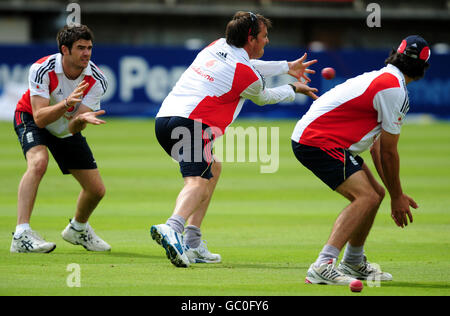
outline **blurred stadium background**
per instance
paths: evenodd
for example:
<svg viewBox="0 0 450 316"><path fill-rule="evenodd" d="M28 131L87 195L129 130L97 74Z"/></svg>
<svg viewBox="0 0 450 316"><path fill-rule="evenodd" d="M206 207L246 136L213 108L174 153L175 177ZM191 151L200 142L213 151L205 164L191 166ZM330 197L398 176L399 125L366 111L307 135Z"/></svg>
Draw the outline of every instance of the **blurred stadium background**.
<svg viewBox="0 0 450 316"><path fill-rule="evenodd" d="M381 67L390 50L398 45L402 38L410 34L421 34L430 44L432 49L431 66L424 80L410 85L411 113L418 113L441 118L450 118L450 79L449 74L450 0L385 0L381 1L363 0L111 0L104 1L94 0L68 1L58 0L0 0L0 118L9 119L17 101L25 89L29 65L42 56L56 52L55 34L65 24L70 13L67 8L70 3L79 3L81 10L81 23L86 24L93 30L96 37L92 60L103 69L110 82L109 90L102 104L110 116L141 116L152 117L158 109L161 102L200 49L216 39L223 36L226 24L237 10L246 10L260 13L273 20L273 28L269 34L270 42L263 59L294 59L302 55L304 51L309 52L309 58L317 58L320 62L313 68L319 72L321 68L331 66L337 70L337 77L330 81L323 80L318 73L312 77L312 85L322 93L349 77ZM307 110L311 102L305 96L299 96L294 103L276 107L259 108L248 101L241 116L260 116L278 118L298 118ZM369 27L366 20L372 11L367 8L373 2L380 6L381 27ZM293 79L287 77L280 77L270 81L268 85L277 85Z"/></svg>

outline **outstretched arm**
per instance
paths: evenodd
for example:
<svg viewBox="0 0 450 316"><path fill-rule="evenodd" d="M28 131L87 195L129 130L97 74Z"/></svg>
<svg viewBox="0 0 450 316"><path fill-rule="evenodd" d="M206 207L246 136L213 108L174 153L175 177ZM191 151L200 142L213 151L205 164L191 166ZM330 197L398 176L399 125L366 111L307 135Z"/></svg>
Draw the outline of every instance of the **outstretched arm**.
<svg viewBox="0 0 450 316"><path fill-rule="evenodd" d="M283 61L265 61L256 59L252 59L251 62L252 66L255 67L262 76L267 77L275 76L284 74L288 74L295 78L299 81L302 77L306 82L310 82L310 79L305 74L313 74L316 72L308 67L312 65L318 61L316 60L306 61L307 56L306 52L302 57L296 60L291 62Z"/></svg>
<svg viewBox="0 0 450 316"><path fill-rule="evenodd" d="M408 217L410 222L413 223L413 217L409 207L418 208L417 203L410 197L403 193L401 185L399 173L400 167L399 157L397 149L397 146L399 138L399 134L390 134L383 129L380 138L380 153L381 165L383 172L386 187L391 197L391 215L396 224L400 227L408 226Z"/></svg>
<svg viewBox="0 0 450 316"><path fill-rule="evenodd" d="M370 151L374 165L380 178L385 186L386 187L387 187L381 163L380 148L380 140L381 139L377 138L371 148Z"/></svg>
<svg viewBox="0 0 450 316"><path fill-rule="evenodd" d="M295 93L302 93L314 99L318 97L314 94L318 89L310 87L305 84L299 82L295 82L291 84L288 84L273 88L264 88L261 82L257 81L251 85L245 90L241 93L241 97L245 98L250 100L256 104L262 106L268 104L272 104L286 101L289 102L293 102L295 99ZM292 87L293 85L295 88L295 92Z"/></svg>

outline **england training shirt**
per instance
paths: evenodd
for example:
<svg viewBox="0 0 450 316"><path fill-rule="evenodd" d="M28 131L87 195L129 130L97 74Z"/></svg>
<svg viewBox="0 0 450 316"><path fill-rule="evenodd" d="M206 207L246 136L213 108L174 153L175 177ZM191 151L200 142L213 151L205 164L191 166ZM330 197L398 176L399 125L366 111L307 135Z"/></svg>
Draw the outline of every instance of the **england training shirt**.
<svg viewBox="0 0 450 316"><path fill-rule="evenodd" d="M368 149L380 133L382 129L392 134L399 134L406 114L409 109L409 101L404 76L398 68L388 63L387 66L379 70L366 73L348 80L325 93L312 104L308 112L298 121L292 135L292 140L305 145L326 149L343 148L347 149L354 154L358 154Z"/></svg>
<svg viewBox="0 0 450 316"><path fill-rule="evenodd" d="M89 84L84 92L81 103L86 106L95 111L100 109L100 99L106 91L107 87L107 80L98 67L91 61L78 78L74 80L70 80L65 76L62 65L62 55L58 53L53 55L43 57L32 65L29 72L29 88L22 97L17 104L16 111L21 112L26 112L32 114L31 96L37 95L50 100L48 105L52 106L66 99L75 89L81 81L85 80ZM67 110L65 114L59 119L45 127L51 133L55 136L62 138L72 136L68 129L69 120L76 114L81 104L78 104Z"/></svg>
<svg viewBox="0 0 450 316"><path fill-rule="evenodd" d="M200 52L190 66L184 73L164 101L156 117L163 117L178 116L203 122L209 126L218 128L222 134L238 115L246 98L259 105L271 104L286 101L292 101L296 98L293 89L288 85L272 88L265 88L264 77L278 75L289 72L287 61L279 61L270 62L251 60L244 49L235 47L226 43L226 40L222 38L214 42Z"/></svg>

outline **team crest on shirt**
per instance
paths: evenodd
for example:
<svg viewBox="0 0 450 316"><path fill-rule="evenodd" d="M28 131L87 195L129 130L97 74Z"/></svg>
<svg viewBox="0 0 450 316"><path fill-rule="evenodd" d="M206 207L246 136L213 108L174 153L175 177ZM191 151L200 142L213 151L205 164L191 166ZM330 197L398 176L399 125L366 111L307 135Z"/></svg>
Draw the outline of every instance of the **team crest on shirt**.
<svg viewBox="0 0 450 316"><path fill-rule="evenodd" d="M397 125L402 125L403 123L403 116L400 116L398 117L396 122L393 123Z"/></svg>
<svg viewBox="0 0 450 316"><path fill-rule="evenodd" d="M40 93L46 92L43 90L45 89L42 89L39 85L38 83L36 86L37 91Z"/></svg>

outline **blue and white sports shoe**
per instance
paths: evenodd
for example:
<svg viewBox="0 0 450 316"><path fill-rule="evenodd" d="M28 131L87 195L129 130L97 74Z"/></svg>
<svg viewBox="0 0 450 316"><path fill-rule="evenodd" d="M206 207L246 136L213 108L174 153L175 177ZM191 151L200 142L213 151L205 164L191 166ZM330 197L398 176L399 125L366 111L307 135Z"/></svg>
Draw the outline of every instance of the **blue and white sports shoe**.
<svg viewBox="0 0 450 316"><path fill-rule="evenodd" d="M185 252L185 247L183 241L182 235L173 230L171 227L165 224L160 224L158 225L153 225L150 230L151 235L153 240L154 240L165 249L167 256L171 263L177 267L185 267L185 268L189 266L189 260Z"/></svg>
<svg viewBox="0 0 450 316"><path fill-rule="evenodd" d="M12 253L49 253L53 251L56 247L55 243L45 241L38 233L30 229L23 232L19 237L15 238L13 232L13 236L10 251Z"/></svg>
<svg viewBox="0 0 450 316"><path fill-rule="evenodd" d="M206 241L201 241L200 245L196 248L191 248L186 246L186 252L187 256L189 259L190 263L219 263L221 262L221 258L220 254L215 254L210 252L207 247L206 245Z"/></svg>

